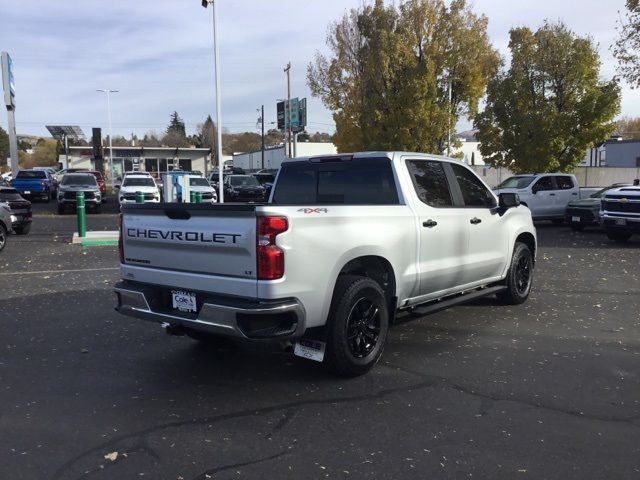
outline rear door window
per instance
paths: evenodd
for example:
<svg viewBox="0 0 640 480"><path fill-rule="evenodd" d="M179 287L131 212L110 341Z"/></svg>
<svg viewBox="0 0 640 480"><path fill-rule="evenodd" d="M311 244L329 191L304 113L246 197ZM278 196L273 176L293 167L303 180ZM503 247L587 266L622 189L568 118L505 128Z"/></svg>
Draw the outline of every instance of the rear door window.
<svg viewBox="0 0 640 480"><path fill-rule="evenodd" d="M574 188L574 183L572 177L568 176L564 175L566 176L557 176L555 177L557 185L558 190L569 190Z"/></svg>
<svg viewBox="0 0 640 480"><path fill-rule="evenodd" d="M556 187L552 177L550 176L540 178L533 186L534 191L541 191L556 190Z"/></svg>
<svg viewBox="0 0 640 480"><path fill-rule="evenodd" d="M424 203L432 207L440 208L453 207L453 202L452 197L444 168L442 162L429 160L408 160L406 164L412 180L418 198Z"/></svg>

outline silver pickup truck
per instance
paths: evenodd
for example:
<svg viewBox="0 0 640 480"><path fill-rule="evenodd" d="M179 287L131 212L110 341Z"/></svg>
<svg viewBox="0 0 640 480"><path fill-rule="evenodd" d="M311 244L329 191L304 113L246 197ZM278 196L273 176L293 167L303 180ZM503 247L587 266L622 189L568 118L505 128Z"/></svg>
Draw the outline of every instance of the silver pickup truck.
<svg viewBox="0 0 640 480"><path fill-rule="evenodd" d="M117 309L122 314L162 324L170 333L187 334L199 339L218 336L230 336L252 341L291 341L297 355L326 363L343 375L362 375L376 363L382 352L390 323L398 311L411 310L423 314L494 293L504 302L515 305L526 301L531 287L536 249L536 234L529 209L519 205L517 194L505 193L497 197L465 164L443 157L416 153L380 152L297 159L283 163L267 204L164 204L124 205L121 220L120 260L122 281L116 285Z"/></svg>

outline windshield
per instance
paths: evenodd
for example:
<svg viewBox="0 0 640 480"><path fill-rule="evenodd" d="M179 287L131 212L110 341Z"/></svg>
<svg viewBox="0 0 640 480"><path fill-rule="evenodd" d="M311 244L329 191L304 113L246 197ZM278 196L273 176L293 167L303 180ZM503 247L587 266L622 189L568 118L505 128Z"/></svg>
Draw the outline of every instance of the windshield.
<svg viewBox="0 0 640 480"><path fill-rule="evenodd" d="M210 185L206 179L204 178L190 178L189 183L190 181L190 186L197 186L210 187Z"/></svg>
<svg viewBox="0 0 640 480"><path fill-rule="evenodd" d="M257 180L255 177L246 175L247 176L230 176L230 184L233 186L260 186Z"/></svg>
<svg viewBox="0 0 640 480"><path fill-rule="evenodd" d="M43 179L47 178L46 173L45 171L21 170L23 171L19 171L16 178L19 179L29 178L30 179L36 178L39 179Z"/></svg>
<svg viewBox="0 0 640 480"><path fill-rule="evenodd" d="M497 188L515 188L520 189L525 188L531 184L535 177L533 176L515 176L507 179L497 186Z"/></svg>
<svg viewBox="0 0 640 480"><path fill-rule="evenodd" d="M85 175L67 175L63 178L62 185L69 186L76 186L91 185L95 186L97 184L94 176L89 174Z"/></svg>
<svg viewBox="0 0 640 480"><path fill-rule="evenodd" d="M275 179L275 176L270 174L258 174L254 176L257 179L259 183L263 184L268 183L273 183Z"/></svg>
<svg viewBox="0 0 640 480"><path fill-rule="evenodd" d="M22 199L22 198L17 190L8 188L3 188L5 189L0 190L0 201L5 200L15 200Z"/></svg>
<svg viewBox="0 0 640 480"><path fill-rule="evenodd" d="M124 181L122 185L124 187L136 186L143 187L154 187L156 186L154 181L151 177L139 178L125 177Z"/></svg>

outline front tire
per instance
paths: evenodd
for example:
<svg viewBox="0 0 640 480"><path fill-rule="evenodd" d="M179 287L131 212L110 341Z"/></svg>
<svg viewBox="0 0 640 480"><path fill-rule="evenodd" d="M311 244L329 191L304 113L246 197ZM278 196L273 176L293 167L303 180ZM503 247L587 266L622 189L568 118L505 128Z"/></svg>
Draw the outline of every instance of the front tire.
<svg viewBox="0 0 640 480"><path fill-rule="evenodd" d="M14 228L15 233L18 235L25 235L29 233L30 232L31 224L32 223L28 223L28 224L18 227Z"/></svg>
<svg viewBox="0 0 640 480"><path fill-rule="evenodd" d="M6 229L4 225L0 224L0 251L2 251L5 247L7 242L7 238L8 234Z"/></svg>
<svg viewBox="0 0 640 480"><path fill-rule="evenodd" d="M330 311L327 327L328 339L326 357L325 361L335 372L343 376L352 377L362 375L369 371L378 361L382 353L388 332L389 324L389 313L384 292L378 283L367 277L351 275L345 275L338 278Z"/></svg>
<svg viewBox="0 0 640 480"><path fill-rule="evenodd" d="M624 243L628 241L632 235L632 233L627 231L621 230L606 230L606 234L609 239L619 243Z"/></svg>
<svg viewBox="0 0 640 480"><path fill-rule="evenodd" d="M533 275L533 256L531 251L527 245L523 243L517 242L514 247L514 251L505 282L507 289L497 294L498 299L502 302L509 305L516 305L524 303L527 299L530 293Z"/></svg>

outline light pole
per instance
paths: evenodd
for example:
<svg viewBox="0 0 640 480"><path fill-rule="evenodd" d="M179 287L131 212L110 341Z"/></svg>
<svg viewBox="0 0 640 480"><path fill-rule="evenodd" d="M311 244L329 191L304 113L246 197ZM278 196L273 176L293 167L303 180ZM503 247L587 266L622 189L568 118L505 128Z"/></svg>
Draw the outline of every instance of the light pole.
<svg viewBox="0 0 640 480"><path fill-rule="evenodd" d="M95 91L101 92L106 94L107 102L108 121L109 135L109 165L111 182L112 186L115 184L114 172L113 167L113 159L112 136L112 126L111 117L110 98L110 94L119 92L119 90L103 89L98 89Z"/></svg>
<svg viewBox="0 0 640 480"><path fill-rule="evenodd" d="M216 4L215 0L202 0L201 4L206 9L210 3L212 5L214 53L215 85L216 109L216 134L217 132L216 150L218 161L219 184L218 193L219 203L224 203L223 178L223 173L224 167L222 153L222 142L221 105L220 90L219 53L216 15Z"/></svg>

